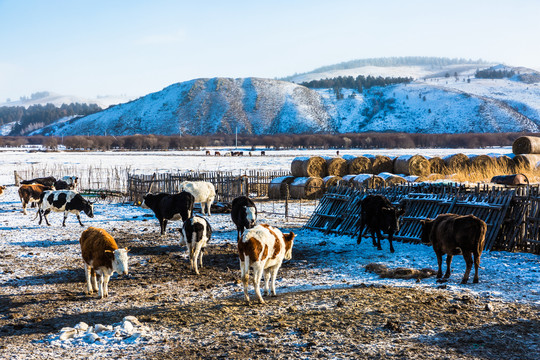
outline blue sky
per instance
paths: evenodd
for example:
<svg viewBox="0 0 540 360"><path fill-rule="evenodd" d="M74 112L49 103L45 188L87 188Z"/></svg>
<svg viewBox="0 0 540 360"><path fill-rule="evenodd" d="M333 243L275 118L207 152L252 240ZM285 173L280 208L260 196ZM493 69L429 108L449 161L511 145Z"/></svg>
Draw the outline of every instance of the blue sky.
<svg viewBox="0 0 540 360"><path fill-rule="evenodd" d="M159 90L171 84L196 78L221 76L236 77L252 76L274 78L309 71L318 67L360 58L399 56L424 56L459 57L502 62L511 65L532 67L540 70L540 1L532 0L497 1L457 0L448 1L426 0L347 1L343 0L235 1L150 1L4 0L0 0L0 102L44 90L65 94L88 97L122 94L136 96Z"/></svg>

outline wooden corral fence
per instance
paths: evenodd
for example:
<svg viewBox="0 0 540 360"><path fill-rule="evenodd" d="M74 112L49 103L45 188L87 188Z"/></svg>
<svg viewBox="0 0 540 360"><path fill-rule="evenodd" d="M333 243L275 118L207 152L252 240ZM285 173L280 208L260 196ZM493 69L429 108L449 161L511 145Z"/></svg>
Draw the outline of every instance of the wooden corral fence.
<svg viewBox="0 0 540 360"><path fill-rule="evenodd" d="M230 202L236 197L242 195L248 195L253 198L260 198L268 196L268 185L273 178L288 175L289 171L248 171L241 175L230 172L215 171L217 172L187 172L174 174L168 173L155 173L151 175L146 174L128 174L128 193L129 199L135 203L142 201L143 196L149 192L166 192L173 193L178 191L180 183L184 181L206 181L210 182L215 186L217 194L216 201L223 202Z"/></svg>
<svg viewBox="0 0 540 360"><path fill-rule="evenodd" d="M396 240L419 243L421 235L420 219L433 218L442 213L473 214L486 222L488 226L485 249L528 252L540 254L540 192L538 188L525 188L491 187L481 185L471 188L460 185L447 185L415 184L413 185L399 185L377 189L359 190L339 187L329 189L320 201L318 206L304 227L334 234L356 236L359 230L360 220L361 200L369 194L383 194L396 205L401 203L406 206L406 211L402 218L399 232L394 236Z"/></svg>

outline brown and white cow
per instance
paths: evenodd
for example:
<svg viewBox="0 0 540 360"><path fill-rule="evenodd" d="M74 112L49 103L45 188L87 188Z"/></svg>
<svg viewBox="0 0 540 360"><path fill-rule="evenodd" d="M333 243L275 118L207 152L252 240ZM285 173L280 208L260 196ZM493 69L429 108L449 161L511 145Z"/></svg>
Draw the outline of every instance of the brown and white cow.
<svg viewBox="0 0 540 360"><path fill-rule="evenodd" d="M244 232L241 239L238 242L238 249L240 262L241 276L246 301L249 302L248 290L249 274L250 267L253 269L253 283L256 295L260 303L265 303L260 292L260 282L264 272L265 286L265 294L269 296L269 282L271 277L272 281L271 290L273 296L276 296L275 283L277 273L284 259L289 261L292 257L292 248L295 235L292 231L288 234L284 234L278 229L266 224L260 224Z"/></svg>
<svg viewBox="0 0 540 360"><path fill-rule="evenodd" d="M111 275L115 272L128 275L128 248L119 249L113 237L104 230L99 228L90 227L81 234L80 241L81 251L84 262L88 294L92 294L94 291L98 291L99 298L108 297L108 283ZM99 287L96 279L96 273L100 275Z"/></svg>
<svg viewBox="0 0 540 360"><path fill-rule="evenodd" d="M451 273L451 264L453 255L457 255L462 254L466 264L466 270L461 283L466 285L472 267L474 254L474 259L475 273L473 283L479 283L478 272L481 255L484 245L487 226L485 222L473 215L441 214L433 220L427 219L421 220L422 228L421 240L425 243L431 243L436 254L438 263L438 269L437 278L442 278L442 256L446 254L447 269L442 281L448 279Z"/></svg>
<svg viewBox="0 0 540 360"><path fill-rule="evenodd" d="M21 200L24 214L27 215L26 207L30 203L36 203L40 201L40 198L44 191L53 190L55 188L39 184L33 184L31 185L21 185L18 190L19 196Z"/></svg>

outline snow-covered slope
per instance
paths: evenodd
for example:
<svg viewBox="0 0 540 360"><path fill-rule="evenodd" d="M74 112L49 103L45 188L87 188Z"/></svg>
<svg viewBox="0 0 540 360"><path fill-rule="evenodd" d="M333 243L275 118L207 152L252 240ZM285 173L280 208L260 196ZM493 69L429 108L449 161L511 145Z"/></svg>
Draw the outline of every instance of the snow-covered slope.
<svg viewBox="0 0 540 360"><path fill-rule="evenodd" d="M470 66L460 65L462 70L450 74L447 66L442 75L416 80L410 83L371 88L361 93L351 89L342 89L343 98L338 100L333 89L310 89L290 82L256 78L231 79L227 78L198 79L176 84L128 103L112 107L104 111L82 118L55 123L32 134L59 135L92 134L96 135L165 134L187 134L196 135L220 133L263 134L329 132L345 133L349 132L384 131L436 133L491 132L540 132L540 83L532 81L539 75L535 71L524 69L511 79L476 79Z"/></svg>

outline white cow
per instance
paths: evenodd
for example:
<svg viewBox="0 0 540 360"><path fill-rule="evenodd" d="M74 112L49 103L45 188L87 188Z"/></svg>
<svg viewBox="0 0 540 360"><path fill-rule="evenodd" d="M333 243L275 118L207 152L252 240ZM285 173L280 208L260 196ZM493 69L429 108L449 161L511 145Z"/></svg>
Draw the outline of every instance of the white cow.
<svg viewBox="0 0 540 360"><path fill-rule="evenodd" d="M180 183L179 187L179 191L186 191L190 193L194 196L194 203L201 203L201 212L205 214L205 204L206 206L206 214L211 216L211 205L214 201L216 194L215 188L213 184L209 182L201 181L185 181Z"/></svg>
<svg viewBox="0 0 540 360"><path fill-rule="evenodd" d="M253 267L253 283L256 295L260 303L265 303L260 293L260 282L264 272L265 286L265 294L269 296L269 281L271 276L272 282L271 289L272 295L276 297L275 283L276 277L283 260L290 260L292 257L292 249L295 233L284 234L278 229L266 224L260 224L244 232L240 241L238 241L238 246L242 283L243 283L245 299L249 302L248 290L249 276L249 269Z"/></svg>

